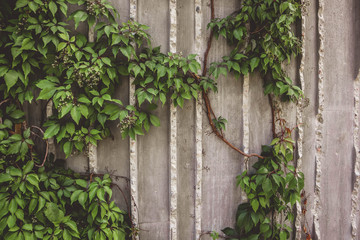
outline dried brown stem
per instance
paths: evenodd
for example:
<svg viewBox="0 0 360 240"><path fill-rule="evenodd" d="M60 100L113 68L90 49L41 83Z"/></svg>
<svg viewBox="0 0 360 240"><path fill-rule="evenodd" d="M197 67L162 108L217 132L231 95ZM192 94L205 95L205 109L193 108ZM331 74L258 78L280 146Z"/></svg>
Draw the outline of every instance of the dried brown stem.
<svg viewBox="0 0 360 240"><path fill-rule="evenodd" d="M11 99L6 99L0 102L0 106L5 103L9 101Z"/></svg>
<svg viewBox="0 0 360 240"><path fill-rule="evenodd" d="M212 120L210 112L210 102L208 97L206 93L203 90L203 96L207 110L207 114L209 122L210 125L213 131L216 135L219 138L224 142L231 148L238 152L244 156L248 157L257 157L263 159L263 157L257 154L247 154L236 147L227 140L218 130Z"/></svg>
<svg viewBox="0 0 360 240"><path fill-rule="evenodd" d="M202 91L202 92L206 107L207 111L207 115L209 123L213 131L216 135L219 138L229 146L229 147L238 152L244 156L248 157L257 157L263 159L263 157L257 154L247 154L236 147L232 144L225 138L221 132L219 132L214 123L211 115L213 115L215 119L216 117L212 109L210 100L205 90ZM209 38L207 43L207 47L204 56L203 70L202 75L205 76L207 71L207 64L209 52L212 44L213 35L213 31L211 30ZM211 0L211 20L215 19L214 1L215 0ZM195 76L199 78L201 77L197 76Z"/></svg>
<svg viewBox="0 0 360 240"><path fill-rule="evenodd" d="M41 165L35 164L36 167L43 167L46 161L48 153L49 147L48 140L44 140L46 141L46 150L45 155L43 161ZM34 128L39 130L42 134L44 137L44 131L39 127L35 126L31 126L30 128Z"/></svg>

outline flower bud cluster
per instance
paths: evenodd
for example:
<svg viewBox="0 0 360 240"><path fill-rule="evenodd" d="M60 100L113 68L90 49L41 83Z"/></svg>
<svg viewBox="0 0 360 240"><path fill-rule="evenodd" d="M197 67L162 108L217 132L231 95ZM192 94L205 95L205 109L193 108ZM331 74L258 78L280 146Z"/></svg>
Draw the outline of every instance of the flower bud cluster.
<svg viewBox="0 0 360 240"><path fill-rule="evenodd" d="M79 87L83 87L86 86L92 88L96 87L99 84L100 80L101 73L102 72L98 71L92 67L91 67L87 69L87 72L88 74L78 71L75 72L75 77Z"/></svg>
<svg viewBox="0 0 360 240"><path fill-rule="evenodd" d="M18 29L16 30L16 34L18 34L25 29L25 27L27 23L27 19L24 17L22 17L19 21L19 23L17 25Z"/></svg>
<svg viewBox="0 0 360 240"><path fill-rule="evenodd" d="M97 15L97 13L101 13L103 15L106 13L106 9L105 5L101 2L97 0L96 1L90 0L88 2L87 0L87 5L86 9L89 15Z"/></svg>
<svg viewBox="0 0 360 240"><path fill-rule="evenodd" d="M134 126L136 122L137 118L131 114L127 116L120 122L119 126L120 130L121 133L125 131L125 130Z"/></svg>
<svg viewBox="0 0 360 240"><path fill-rule="evenodd" d="M53 64L52 65L53 68L57 68L60 64L61 62L64 66L68 66L72 64L72 62L70 58L70 55L68 51L63 51L59 54L61 55L56 56Z"/></svg>
<svg viewBox="0 0 360 240"><path fill-rule="evenodd" d="M67 96L64 96L59 99L57 108L60 113L62 109L62 108L66 106L66 105L70 103L71 104L73 104L74 98L74 97L71 92L67 92L66 95Z"/></svg>

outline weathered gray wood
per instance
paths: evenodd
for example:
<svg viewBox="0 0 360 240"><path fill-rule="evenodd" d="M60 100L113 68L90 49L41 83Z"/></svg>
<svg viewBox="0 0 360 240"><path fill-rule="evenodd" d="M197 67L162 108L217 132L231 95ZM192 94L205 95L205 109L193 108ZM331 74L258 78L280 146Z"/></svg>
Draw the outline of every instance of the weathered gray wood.
<svg viewBox="0 0 360 240"><path fill-rule="evenodd" d="M236 187L235 177L240 173L243 157L233 150L229 148L213 134L211 129L205 112L203 118L203 159L202 210L202 232L214 230L220 232L221 229L234 225L237 206L240 201L240 189ZM225 134L229 141L242 149L242 80L237 80L230 74L227 78L221 77L218 80L218 93L209 95L213 109L217 116L222 116L228 120L227 128ZM219 38L219 40L214 40L209 56L209 62L216 61L220 61L222 56L229 53L230 48L226 44L225 40ZM216 17L224 17L233 12L239 5L239 1L215 1ZM210 9L208 5L208 1L204 1L202 8L204 20L205 27L210 20ZM210 236L205 236L201 239L210 239ZM227 87L231 84L231 88Z"/></svg>
<svg viewBox="0 0 360 240"><path fill-rule="evenodd" d="M305 89L303 89L305 97L303 101L303 121L302 125L304 130L303 148L302 169L305 175L305 196L307 199L307 203L305 207L307 211L303 221L308 231L313 233L313 216L312 212L314 205L314 199L315 157L315 149L314 145L315 139L315 125L317 98L317 87L318 69L317 65L318 61L318 55L317 50L318 46L317 25L317 11L316 2L312 1L307 9L306 22L305 43L305 53L306 51L305 60L304 73Z"/></svg>
<svg viewBox="0 0 360 240"><path fill-rule="evenodd" d="M169 239L169 157L169 106L167 103L164 107L160 107L153 113L160 117L161 125L159 128L152 127L146 135L138 138L138 145L139 177L138 181L139 187L139 226L142 231L140 231L140 239ZM167 52L169 49L169 9L168 0L152 1L138 0L138 21L150 26L149 32L152 36L153 46L161 45L162 52Z"/></svg>
<svg viewBox="0 0 360 240"><path fill-rule="evenodd" d="M178 184L178 203L177 207L178 217L178 228L177 239L195 239L195 222L194 218L195 186L195 169L196 165L195 156L195 105L194 101L186 101L183 108L178 108L177 115L177 154L178 162L177 166ZM177 0L177 7L178 14L177 19L177 52L181 53L185 56L193 52L194 36L194 0Z"/></svg>
<svg viewBox="0 0 360 240"><path fill-rule="evenodd" d="M354 69L351 63L354 43L348 36L352 34L353 30L352 11L352 1L344 1L328 0L324 8L325 28L325 34L324 73L326 81L324 83L325 96L324 107L324 130L322 133L324 138L323 147L324 158L322 163L321 186L321 192L320 196L322 207L320 218L320 230L322 239L351 239L351 225L350 221L353 157L353 108L354 98L353 93Z"/></svg>
<svg viewBox="0 0 360 240"><path fill-rule="evenodd" d="M308 199L305 220L307 229L314 234L314 211L319 214L319 238L324 239L351 239L351 196L355 179L354 166L354 99L353 82L360 66L360 2L356 0L341 1L335 0L327 0L324 9L324 37L323 80L324 105L319 107L319 71L318 66L319 56L318 7L316 1L310 1L307 9L305 33L305 60L304 64L305 97L303 113L303 146L302 169L305 174L305 195ZM159 108L155 113L161 120L161 127L152 127L146 136L139 137L137 142L140 239L170 239L169 226L169 166L170 162L169 147L169 104ZM241 190L235 186L236 181L235 177L243 170L243 157L228 147L213 134L203 111L203 153L201 219L202 231L220 231L223 227L233 226L236 208L241 201ZM195 180L196 172L195 123L195 103L187 100L183 109L178 109L177 126L177 188L178 193L177 208L178 219L177 224L177 239L195 239ZM239 148L243 149L243 79L237 80L231 75L226 78L222 77L218 80L218 93L210 94L214 112L228 120L226 137ZM248 99L249 139L247 147L251 153L260 153L262 144L269 144L272 138L271 125L271 111L268 99L263 93L263 81L258 73L250 74ZM114 136L99 143L98 149L98 171L129 177L129 140L121 140L120 132L115 123L110 127ZM163 52L169 52L169 0L158 0L154 1L138 0L138 21L149 26L154 46L160 45ZM193 0L177 0L177 51L187 55L195 52L195 6ZM323 113L321 129L323 158L321 168L315 164L316 116L320 109ZM238 9L240 0L215 1L216 17L224 17ZM230 49L221 37L214 41L209 57L209 62L219 61ZM85 172L89 166L86 155L75 155L67 159L67 166L79 172ZM296 126L296 111L295 104L280 104L283 113L282 117L287 119L289 127ZM126 21L129 17L129 0L110 0L121 14L121 21ZM201 9L203 16L202 28L205 29L210 17L210 0L203 0ZM128 103L128 80L124 79L116 95L126 104ZM316 210L314 205L316 169L321 171L318 181L321 210ZM294 60L287 68L291 77L297 81L298 61ZM114 188L114 198L121 208L126 209L126 204L120 191ZM122 180L114 181L123 189L129 203L130 194L126 183ZM41 109L36 108L36 115L28 116L29 122L38 123ZM83 23L77 31L86 33L88 29ZM250 167L258 159L252 158L249 163ZM65 157L59 150L56 157ZM358 230L360 236L360 223L357 219ZM206 39L203 40L203 50L206 45ZM208 235L201 239L210 239Z"/></svg>

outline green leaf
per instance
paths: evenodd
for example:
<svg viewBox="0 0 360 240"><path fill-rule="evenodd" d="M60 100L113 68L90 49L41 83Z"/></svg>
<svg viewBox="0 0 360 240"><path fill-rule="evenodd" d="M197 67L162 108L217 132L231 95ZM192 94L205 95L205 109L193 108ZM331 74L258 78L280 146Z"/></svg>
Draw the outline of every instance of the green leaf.
<svg viewBox="0 0 360 240"><path fill-rule="evenodd" d="M64 240L72 240L73 239L71 234L70 233L67 229L66 229L63 230L63 235L62 236Z"/></svg>
<svg viewBox="0 0 360 240"><path fill-rule="evenodd" d="M85 21L87 19L88 15L85 11L79 10L72 15L72 16L74 20L75 24L75 25L76 30L80 22Z"/></svg>
<svg viewBox="0 0 360 240"><path fill-rule="evenodd" d="M1 173L0 176L0 183L7 182L12 180L12 176L11 178L10 174L6 173Z"/></svg>
<svg viewBox="0 0 360 240"><path fill-rule="evenodd" d="M280 240L287 240L287 233L285 231L281 231L279 236L280 238Z"/></svg>
<svg viewBox="0 0 360 240"><path fill-rule="evenodd" d="M254 212L258 212L257 211L259 207L259 203L257 199L253 199L252 201L251 199L251 205L254 211Z"/></svg>
<svg viewBox="0 0 360 240"><path fill-rule="evenodd" d="M34 186L36 186L39 190L39 184L38 186L39 182L39 179L37 175L35 174L29 174L26 178L27 181Z"/></svg>
<svg viewBox="0 0 360 240"><path fill-rule="evenodd" d="M33 49L35 42L35 41L29 38L25 38L22 43L21 51L22 50L29 50Z"/></svg>
<svg viewBox="0 0 360 240"><path fill-rule="evenodd" d="M86 118L88 118L89 111L87 106L85 105L81 105L77 108L79 108L82 115Z"/></svg>
<svg viewBox="0 0 360 240"><path fill-rule="evenodd" d="M243 34L243 30L240 28L238 28L234 30L233 33L235 38L240 41L242 38Z"/></svg>
<svg viewBox="0 0 360 240"><path fill-rule="evenodd" d="M263 189L265 193L268 193L272 191L272 184L270 179L268 178L267 178L263 181L262 185L262 189Z"/></svg>
<svg viewBox="0 0 360 240"><path fill-rule="evenodd" d="M108 57L104 57L100 59L102 60L102 61L109 66L111 66L111 61Z"/></svg>
<svg viewBox="0 0 360 240"><path fill-rule="evenodd" d="M10 215L7 220L7 224L9 228L10 228L14 227L16 223L16 219L17 219L15 215Z"/></svg>
<svg viewBox="0 0 360 240"><path fill-rule="evenodd" d="M65 104L67 105L61 107L60 117L58 118L63 118L66 114L70 112L70 111L73 107L73 104L69 103Z"/></svg>
<svg viewBox="0 0 360 240"><path fill-rule="evenodd" d="M81 117L81 113L78 108L79 107L75 106L71 109L71 115L72 119L77 123L75 124L79 124L79 121Z"/></svg>
<svg viewBox="0 0 360 240"><path fill-rule="evenodd" d="M33 212L37 205L38 200L36 199L31 199L28 209L29 209L29 215Z"/></svg>
<svg viewBox="0 0 360 240"><path fill-rule="evenodd" d="M81 192L79 195L78 199L79 203L83 206L84 210L86 206L85 205L86 201L88 197L88 193L84 192Z"/></svg>
<svg viewBox="0 0 360 240"><path fill-rule="evenodd" d="M34 161L28 161L27 163L23 168L23 175L25 175L29 173L33 169L34 165Z"/></svg>
<svg viewBox="0 0 360 240"><path fill-rule="evenodd" d="M29 4L28 4L30 9L35 13L37 12L35 11L37 11L39 7L38 4L37 4L34 2L29 2Z"/></svg>
<svg viewBox="0 0 360 240"><path fill-rule="evenodd" d="M55 88L45 88L47 89L43 89L40 93L37 99L40 100L47 100L51 98L53 96L57 89Z"/></svg>
<svg viewBox="0 0 360 240"><path fill-rule="evenodd" d="M157 116L153 115L150 115L150 120L151 124L157 127L161 126L160 125L160 120Z"/></svg>
<svg viewBox="0 0 360 240"><path fill-rule="evenodd" d="M26 6L27 4L28 6L29 0L18 0L16 1L16 5L15 9L22 8Z"/></svg>
<svg viewBox="0 0 360 240"><path fill-rule="evenodd" d="M73 202L77 201L79 197L80 193L84 192L81 190L77 190L73 192L70 198L71 202L72 205L73 203Z"/></svg>
<svg viewBox="0 0 360 240"><path fill-rule="evenodd" d="M51 126L47 128L44 134L44 138L47 139L48 139L54 136L58 133L60 129L60 125L58 124L52 124Z"/></svg>
<svg viewBox="0 0 360 240"><path fill-rule="evenodd" d="M165 94L161 92L159 95L160 100L163 104L163 106L166 102L166 95Z"/></svg>
<svg viewBox="0 0 360 240"><path fill-rule="evenodd" d="M157 67L157 80L161 79L160 78L165 76L166 72L166 68L164 66L160 65L158 66Z"/></svg>
<svg viewBox="0 0 360 240"><path fill-rule="evenodd" d="M25 115L26 114L22 111L20 110L16 110L12 112L8 115L11 117L15 119L19 119Z"/></svg>
<svg viewBox="0 0 360 240"><path fill-rule="evenodd" d="M70 154L71 154L73 146L71 142L66 142L65 144L64 142L63 149L63 150L66 155L67 158Z"/></svg>
<svg viewBox="0 0 360 240"><path fill-rule="evenodd" d="M49 6L49 8L51 12L53 15L54 17L58 9L57 5L52 1L50 1Z"/></svg>
<svg viewBox="0 0 360 240"><path fill-rule="evenodd" d="M21 177L22 175L22 171L20 169L16 168L11 168L9 172L10 175L13 176L17 176ZM0 176L1 178L2 173Z"/></svg>
<svg viewBox="0 0 360 240"><path fill-rule="evenodd" d="M289 6L289 2L283 2L280 6L280 13L282 14Z"/></svg>
<svg viewBox="0 0 360 240"><path fill-rule="evenodd" d="M14 214L16 211L18 207L18 206L15 199L12 199L10 202L9 206L8 210L9 208L10 213Z"/></svg>
<svg viewBox="0 0 360 240"><path fill-rule="evenodd" d="M260 59L257 57L253 58L250 60L251 73L252 72L253 72L255 68L259 65Z"/></svg>
<svg viewBox="0 0 360 240"><path fill-rule="evenodd" d="M66 122L66 131L72 136L75 132L75 126L72 122L68 122L67 124Z"/></svg>
<svg viewBox="0 0 360 240"><path fill-rule="evenodd" d="M46 209L44 212L45 216L47 217L50 222L55 223L53 224L60 223L64 218L64 213L57 205L57 204L51 202L47 202L49 203L46 203Z"/></svg>
<svg viewBox="0 0 360 240"><path fill-rule="evenodd" d="M5 81L8 91L10 90L10 88L14 86L17 82L19 77L17 72L15 70L11 70L7 72L4 77Z"/></svg>
<svg viewBox="0 0 360 240"><path fill-rule="evenodd" d="M82 179L76 179L76 184L77 184L82 187L85 188L86 188L88 183L86 183L88 182Z"/></svg>

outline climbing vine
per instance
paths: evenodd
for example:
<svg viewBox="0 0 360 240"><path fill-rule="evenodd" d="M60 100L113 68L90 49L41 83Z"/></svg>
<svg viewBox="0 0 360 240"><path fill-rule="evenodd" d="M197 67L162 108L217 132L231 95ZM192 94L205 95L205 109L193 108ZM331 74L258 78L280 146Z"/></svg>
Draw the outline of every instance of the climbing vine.
<svg viewBox="0 0 360 240"><path fill-rule="evenodd" d="M245 190L250 202L239 206L236 230L224 229L225 235L238 239L288 239L290 230L283 222L275 224L268 214L284 213L287 220L293 220L291 206L300 199L300 192L303 187L303 175L289 164L293 157L293 142L290 137L290 133L282 124L282 132L275 138L270 146L264 147L261 155L245 153L226 140L224 135L226 119L214 115L208 95L210 91L217 91L216 82L221 75L233 74L237 77L259 71L265 79L264 92L288 100L297 101L302 95L301 89L295 86L282 68L283 62L298 54L300 42L291 29L301 14L299 1L293 0L280 1L266 0L245 0L240 10L223 19L214 19L214 4L212 0L212 20L209 25L211 33L204 59L204 68L200 76L201 66L194 55L185 56L175 53L162 54L159 47L153 47L145 25L132 21L117 24L118 13L106 0L19 0L12 2L1 0L0 21L0 95L2 99L0 108L0 234L8 239L78 239L124 239L131 231L136 235L136 227L126 223L126 215L111 200L113 184L109 176L95 177L90 174L81 176L56 165L46 147L45 153L34 143L34 139L54 139L68 158L75 151L81 152L110 135L109 123L116 120L124 138L145 134L152 126L160 126L159 118L152 112L160 105L171 99L174 106L183 106L185 100L196 99L202 92L210 125L217 136L232 148L247 157L257 156L259 160L254 166L257 173L250 175L245 171L238 179L238 184ZM24 104L34 103L52 106L52 115L40 126L29 126L25 120ZM223 61L211 63L207 71L207 59L213 35L224 37L233 48L229 56L224 56ZM131 75L136 88L134 105L127 105L115 96L115 89ZM82 33L83 28L93 30L95 40ZM78 5L77 11L69 12L68 5ZM69 24L74 25L76 31L71 31Z"/></svg>
<svg viewBox="0 0 360 240"><path fill-rule="evenodd" d="M302 97L302 90L293 84L292 80L287 76L282 66L285 60L290 61L292 57L296 57L300 51L300 42L293 30L294 25L301 16L301 6L300 1L292 0L277 1L269 0L244 0L240 10L223 19L214 19L214 1L211 1L211 21L208 25L211 31L205 58L205 64L207 60L207 55L211 46L213 36L225 38L233 49L229 56L224 56L222 62L214 62L210 64L208 74L216 79L221 74L225 76L230 72L237 77L256 71L260 72L264 80L264 94L270 94L271 106L274 95L284 101L295 101ZM248 202L240 204L237 211L235 228L226 228L222 230L225 236L221 236L216 232L208 232L213 239L223 238L252 240L261 239L278 239L283 240L290 239L291 225L294 220L293 208L296 202L301 202L301 195L304 185L304 175L296 170L292 163L294 156L294 142L291 137L293 130L285 126L286 120L281 118L275 119L275 112L273 108L273 134L274 138L270 145L263 145L261 156L253 154L249 155L236 148L225 139L222 131L224 128L216 117L211 108L210 100L205 90L204 97L208 112L208 118L211 126L216 135L231 147L247 157L258 156L258 161L252 166L254 171L245 171L237 177L237 185L241 187L248 198ZM276 134L275 129L276 121L280 127L280 132ZM203 73L206 73L206 65Z"/></svg>

